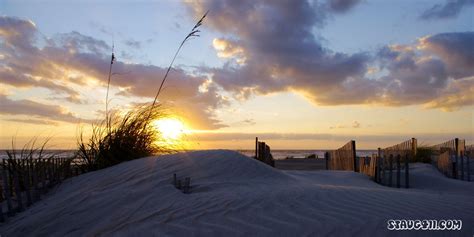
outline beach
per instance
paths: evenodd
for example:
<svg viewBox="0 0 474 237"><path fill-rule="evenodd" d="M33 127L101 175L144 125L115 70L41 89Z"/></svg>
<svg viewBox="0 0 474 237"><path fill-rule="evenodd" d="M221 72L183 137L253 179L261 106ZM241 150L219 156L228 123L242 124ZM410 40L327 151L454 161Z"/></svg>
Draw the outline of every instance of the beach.
<svg viewBox="0 0 474 237"><path fill-rule="evenodd" d="M472 183L446 178L429 164L416 163L409 167L413 183L409 189L397 189L379 185L363 174L349 171L287 171L276 169L254 159L231 150L210 150L151 157L125 162L115 166L67 179L30 208L10 219L0 226L1 236L354 236L397 236L401 234L417 236L472 236L474 228L470 223L474 223L474 187ZM386 222L391 219L435 219L459 219L464 223L460 231L388 231ZM185 194L172 185L173 174L177 174L178 179L191 178L191 193Z"/></svg>

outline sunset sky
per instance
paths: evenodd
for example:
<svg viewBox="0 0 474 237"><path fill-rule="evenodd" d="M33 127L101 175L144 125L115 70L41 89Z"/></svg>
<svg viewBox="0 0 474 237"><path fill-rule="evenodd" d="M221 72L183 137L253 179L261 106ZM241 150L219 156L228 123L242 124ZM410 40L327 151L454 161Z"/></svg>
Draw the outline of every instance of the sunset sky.
<svg viewBox="0 0 474 237"><path fill-rule="evenodd" d="M253 140L257 135L274 149L314 149L335 148L354 138L359 148L368 149L387 146L415 137L419 144L433 144L456 137L465 138L468 145L474 142L474 0L449 1L407 0L388 1L368 0L284 1L230 0L176 1L169 0L128 2L124 1L44 1L0 0L0 148L9 148L13 136L19 145L33 136L52 137L51 148L74 148L80 126L87 128L104 113L107 76L113 41L116 59L111 84L111 107L117 110L126 110L139 103L152 101L167 67L181 41L202 15L209 10L199 37L187 42L180 54L159 98L168 114L182 121L189 132L182 137L191 149L223 148L244 149L254 148Z"/></svg>

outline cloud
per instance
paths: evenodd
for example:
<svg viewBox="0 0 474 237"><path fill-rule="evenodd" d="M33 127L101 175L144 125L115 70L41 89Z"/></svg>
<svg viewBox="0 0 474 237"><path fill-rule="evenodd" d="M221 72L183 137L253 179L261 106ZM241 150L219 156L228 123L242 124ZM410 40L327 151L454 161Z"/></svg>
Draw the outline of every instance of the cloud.
<svg viewBox="0 0 474 237"><path fill-rule="evenodd" d="M330 126L329 129L338 129L355 128L360 128L361 126L360 122L356 121L355 121L350 125L345 125L341 124L334 126Z"/></svg>
<svg viewBox="0 0 474 237"><path fill-rule="evenodd" d="M363 52L351 54L336 52L324 47L321 38L316 37L314 32L324 26L326 20L331 13L327 6L332 6L336 9L347 9L356 5L360 1L330 1L321 3L302 0L289 2L279 1L225 1L209 0L188 3L193 14L199 16L206 10L211 10L206 24L226 36L215 39L213 43L219 57L227 60L223 67L215 68L202 68L202 72L210 75L214 83L240 100L247 100L250 96L290 91L300 94L316 105L376 104L391 106L399 106L428 103L444 96L453 81L448 78L459 79L473 75L472 56L472 32L439 34L423 38L411 45L388 45L373 53Z"/></svg>
<svg viewBox="0 0 474 237"><path fill-rule="evenodd" d="M436 55L442 59L447 68L449 75L457 79L474 75L474 32L457 32L453 33L445 33L424 37L420 39L417 47L422 50L430 52Z"/></svg>
<svg viewBox="0 0 474 237"><path fill-rule="evenodd" d="M360 128L360 123L358 121L354 121L352 125L352 128Z"/></svg>
<svg viewBox="0 0 474 237"><path fill-rule="evenodd" d="M31 21L12 17L0 16L0 53L4 59L0 63L0 84L8 85L19 88L34 88L39 87L47 89L58 95L49 98L62 98L66 101L74 103L87 103L86 98L81 97L81 90L88 91L92 85L103 87L107 84L107 75L110 62L110 55L111 47L103 41L75 32L60 34L48 39L37 37L38 31ZM177 114L192 122L195 129L213 129L226 126L214 118L214 110L229 103L220 93L215 85L208 85L206 91L199 91L200 86L208 82L208 77L197 74L191 74L179 68L174 68L168 78L159 99L166 102L166 107L174 109ZM151 65L125 63L119 60L113 64L114 75L111 81L111 88L121 88L119 95L131 98L145 98L151 101L154 97L166 69ZM49 111L53 117L55 111ZM11 111L20 114L22 111ZM131 45L137 45L134 41ZM44 112L41 116L47 116Z"/></svg>
<svg viewBox="0 0 474 237"><path fill-rule="evenodd" d="M453 18L457 16L461 11L462 9L474 4L474 0L445 0L447 1L443 4L437 4L428 9L425 10L420 16L420 18L424 20L439 19L444 19Z"/></svg>
<svg viewBox="0 0 474 237"><path fill-rule="evenodd" d="M444 89L444 91L441 96L425 104L425 108L440 108L446 111L452 111L457 109L463 106L470 106L474 105L474 76L469 78L465 78L460 80L452 80L449 84L448 82L448 87Z"/></svg>
<svg viewBox="0 0 474 237"><path fill-rule="evenodd" d="M53 121L40 119L1 119L4 121L16 122L21 123L33 124L42 125L54 125L54 126L58 125L58 123Z"/></svg>
<svg viewBox="0 0 474 237"><path fill-rule="evenodd" d="M236 44L236 43L229 40L216 38L212 41L214 49L218 52L216 56L223 58L235 58L237 63L240 64L245 64L246 59L244 49Z"/></svg>
<svg viewBox="0 0 474 237"><path fill-rule="evenodd" d="M2 108L0 111L0 114L9 115L22 115L31 116L43 119L65 122L71 123L86 122L92 122L92 120L87 120L81 119L66 109L60 106L56 105L50 105L44 104L29 100L13 100L9 99L6 95L0 94L0 104ZM33 120L30 119L26 120L22 121L31 123ZM44 123L48 123L48 121L44 121ZM39 121L35 119L37 123ZM21 121L20 119L15 121Z"/></svg>
<svg viewBox="0 0 474 237"><path fill-rule="evenodd" d="M126 45L132 48L136 49L140 49L141 47L141 42L131 39L127 39L129 40L125 40L124 43Z"/></svg>
<svg viewBox="0 0 474 237"><path fill-rule="evenodd" d="M361 0L329 0L327 3L328 7L331 11L339 13L343 13L348 11L361 2Z"/></svg>
<svg viewBox="0 0 474 237"><path fill-rule="evenodd" d="M211 133L207 132L208 133L194 133L187 137L188 140L201 141L199 142L212 141L254 141L255 137L259 137L259 140L266 141L271 146L271 141L277 141L284 140L293 141L304 140L327 141L336 141L341 142L341 145L350 140L356 140L357 143L362 142L377 142L376 145L380 145L380 142L389 143L386 145L396 144L409 139L414 135L412 134L406 134L370 135L356 135L317 133L219 133L215 132ZM452 139L451 135L431 133L432 134L417 134L418 144L436 144L447 140ZM470 133L459 133L458 136L467 139L472 139L473 135Z"/></svg>

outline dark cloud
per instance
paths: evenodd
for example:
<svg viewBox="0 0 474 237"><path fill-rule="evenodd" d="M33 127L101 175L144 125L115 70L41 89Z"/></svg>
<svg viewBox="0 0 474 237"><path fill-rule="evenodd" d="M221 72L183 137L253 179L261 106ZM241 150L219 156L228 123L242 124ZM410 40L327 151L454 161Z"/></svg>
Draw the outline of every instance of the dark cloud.
<svg viewBox="0 0 474 237"><path fill-rule="evenodd" d="M445 0L447 1L443 4L437 4L426 10L420 15L420 18L425 20L436 19L442 19L453 18L457 16L461 11L462 9L474 4L474 0Z"/></svg>
<svg viewBox="0 0 474 237"><path fill-rule="evenodd" d="M350 83L351 77L358 77L363 76L366 70L366 65L370 57L365 52L351 55L333 52L323 46L313 34L314 27L323 25L327 16L323 6L317 2L299 1L202 1L192 5L196 14L200 15L207 9L211 11L207 23L223 33L230 34L234 40L224 38L214 41L214 47L219 51L220 55L226 58L239 57L240 64L227 63L224 67L210 69L206 72L213 74L214 81L220 86L244 98L252 94L264 94L277 91L292 90L303 91L321 97L331 97L326 91L337 91L341 83Z"/></svg>
<svg viewBox="0 0 474 237"><path fill-rule="evenodd" d="M329 0L327 3L329 10L333 11L334 12L343 13L348 11L361 2L361 0Z"/></svg>
<svg viewBox="0 0 474 237"><path fill-rule="evenodd" d="M57 94L54 98L63 98L67 101L75 103L82 103L86 101L77 90L72 88L88 88L91 81L99 82L99 86L106 86L107 74L110 63L110 55L111 47L103 41L75 32L57 35L51 39L46 40L43 47L38 47L36 38L37 30L32 22L16 18L1 16L0 21L0 53L4 59L0 63L0 83L18 87L41 87L46 88ZM225 98L219 95L218 90L214 85L207 85L208 77L196 75L190 75L182 69L176 68L170 74L159 99L166 102L169 107L174 107L177 113L190 120L197 129L212 129L225 126L213 116L213 110L228 103ZM111 82L112 88L121 88L120 95L153 99L166 69L152 65L132 64L116 61L113 65L114 75ZM205 91L200 90L204 85ZM54 117L54 111L50 111Z"/></svg>
<svg viewBox="0 0 474 237"><path fill-rule="evenodd" d="M444 33L426 37L420 40L420 48L435 54L442 59L446 66L449 75L457 79L474 75L474 32L458 32L454 33Z"/></svg>
<svg viewBox="0 0 474 237"><path fill-rule="evenodd" d="M232 93L237 99L246 99L253 95L292 91L303 95L312 102L318 105L375 104L398 106L429 103L446 94L451 78L458 79L474 75L471 64L472 49L472 32L434 35L423 39L413 45L392 45L384 47L374 54L363 52L352 54L334 52L324 46L314 32L323 26L331 11L327 7L332 5L336 8L343 9L352 7L360 1L330 1L322 3L302 0L298 1L207 1L190 2L190 8L197 17L206 10L210 10L207 23L213 28L223 33L225 37L214 39L213 44L218 56L229 61L221 68L202 68L203 72L211 74L214 82L225 90Z"/></svg>

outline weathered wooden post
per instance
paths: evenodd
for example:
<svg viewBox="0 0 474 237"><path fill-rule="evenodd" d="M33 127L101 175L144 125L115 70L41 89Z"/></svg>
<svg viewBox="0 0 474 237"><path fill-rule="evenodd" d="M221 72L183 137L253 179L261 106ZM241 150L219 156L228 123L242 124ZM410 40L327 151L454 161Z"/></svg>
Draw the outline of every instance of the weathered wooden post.
<svg viewBox="0 0 474 237"><path fill-rule="evenodd" d="M327 170L329 170L329 152L326 151L324 154L326 169Z"/></svg>
<svg viewBox="0 0 474 237"><path fill-rule="evenodd" d="M32 179L34 191L34 201L36 201L40 199L40 197L38 187L38 173L37 160L35 159L36 160L31 160L30 169L32 175Z"/></svg>
<svg viewBox="0 0 474 237"><path fill-rule="evenodd" d="M44 159L40 159L41 167L41 184L41 189L43 194L46 193L46 188L47 188L46 184L47 176L47 171L46 160Z"/></svg>
<svg viewBox="0 0 474 237"><path fill-rule="evenodd" d="M393 154L390 154L389 157L389 186L392 187L392 183L393 169Z"/></svg>
<svg viewBox="0 0 474 237"><path fill-rule="evenodd" d="M2 224L5 220L3 213L3 205L0 205L0 222L2 222Z"/></svg>
<svg viewBox="0 0 474 237"><path fill-rule="evenodd" d="M411 140L412 146L412 157L409 157L415 159L417 152L417 140L416 138L412 138Z"/></svg>
<svg viewBox="0 0 474 237"><path fill-rule="evenodd" d="M397 188L400 188L400 179L401 169L400 154L398 154L396 158L397 166Z"/></svg>
<svg viewBox="0 0 474 237"><path fill-rule="evenodd" d="M177 181L176 177L176 173L174 173L173 176L173 185L176 189L177 182L175 181Z"/></svg>
<svg viewBox="0 0 474 237"><path fill-rule="evenodd" d="M255 140L255 159L258 159L258 137L256 137Z"/></svg>
<svg viewBox="0 0 474 237"><path fill-rule="evenodd" d="M263 142L258 142L258 154L257 159L261 161L262 161L262 160L264 157L265 149L264 149L265 147L265 143Z"/></svg>
<svg viewBox="0 0 474 237"><path fill-rule="evenodd" d="M29 168L28 170L29 164L29 159L25 159L27 160L22 160L23 168L23 170L22 168L24 182L22 183L24 184L27 201L26 205L27 207L31 206L32 202L31 194L30 189L31 188L30 181Z"/></svg>
<svg viewBox="0 0 474 237"><path fill-rule="evenodd" d="M460 154L461 154L460 157L460 164L461 176L461 180L464 180L464 161L463 157L464 155L463 153L465 152L461 151Z"/></svg>
<svg viewBox="0 0 474 237"><path fill-rule="evenodd" d="M187 194L188 192L189 194L190 186L190 177L186 177L184 181L183 193Z"/></svg>
<svg viewBox="0 0 474 237"><path fill-rule="evenodd" d="M354 140L351 140L351 149L352 153L353 165L353 171L356 172L357 172L356 156L356 145Z"/></svg>
<svg viewBox="0 0 474 237"><path fill-rule="evenodd" d="M409 156L407 153L405 156L405 188L409 188Z"/></svg>
<svg viewBox="0 0 474 237"><path fill-rule="evenodd" d="M24 210L23 205L23 201L21 192L20 187L20 178L18 172L18 164L15 164L15 166L13 170L13 176L15 188L15 192L17 200L17 212L20 212Z"/></svg>
<svg viewBox="0 0 474 237"><path fill-rule="evenodd" d="M379 183L382 183L382 172L383 166L382 168L383 162L383 160L381 154L381 148L378 148L377 151L377 157L378 173L378 177Z"/></svg>
<svg viewBox="0 0 474 237"><path fill-rule="evenodd" d="M459 148L458 150L459 143L459 139L457 138L454 139L455 145L454 144L455 148L455 164L453 165L454 169L453 167L454 178L457 179L458 179L458 156Z"/></svg>
<svg viewBox="0 0 474 237"><path fill-rule="evenodd" d="M47 175L46 173L47 180L47 184L46 186L48 190L51 186L52 173L51 162L51 158L47 158L49 159L46 159L45 163L46 169Z"/></svg>
<svg viewBox="0 0 474 237"><path fill-rule="evenodd" d="M10 183L8 179L9 175L7 175L7 171L10 173L6 165L5 159L2 159L2 175L4 192L7 203L8 212L7 216L12 216L13 214L13 209L11 197L11 188L9 184Z"/></svg>
<svg viewBox="0 0 474 237"><path fill-rule="evenodd" d="M469 156L465 157L467 158L467 178L469 182L470 180L470 158ZM469 151L472 152L474 151Z"/></svg>

